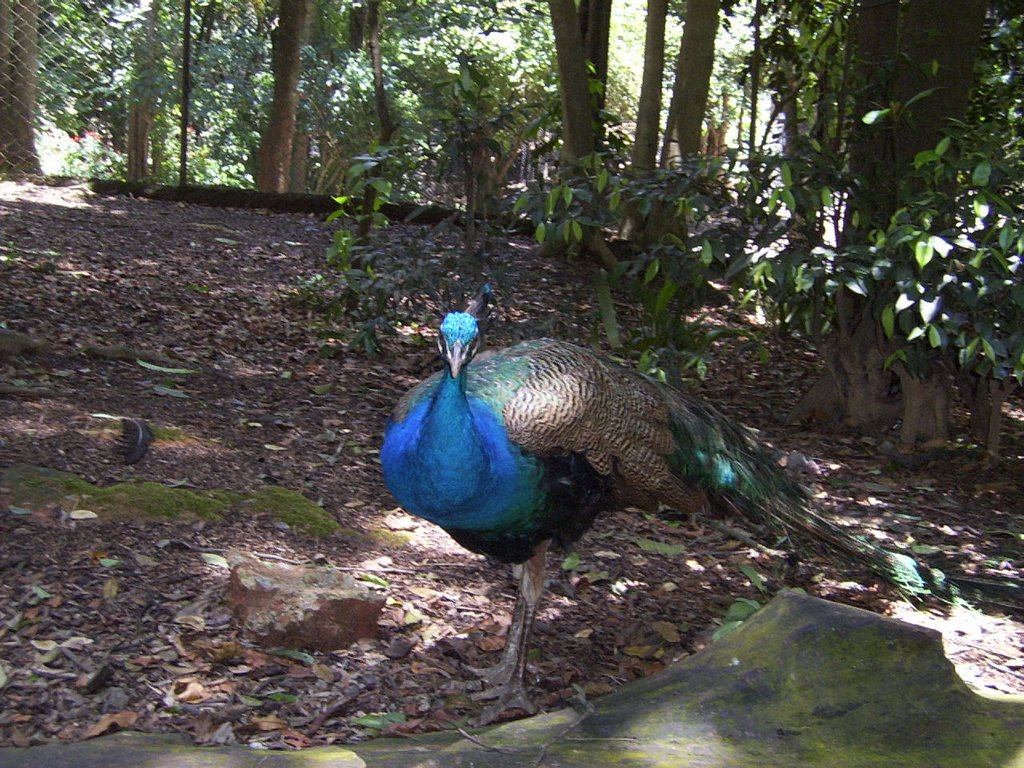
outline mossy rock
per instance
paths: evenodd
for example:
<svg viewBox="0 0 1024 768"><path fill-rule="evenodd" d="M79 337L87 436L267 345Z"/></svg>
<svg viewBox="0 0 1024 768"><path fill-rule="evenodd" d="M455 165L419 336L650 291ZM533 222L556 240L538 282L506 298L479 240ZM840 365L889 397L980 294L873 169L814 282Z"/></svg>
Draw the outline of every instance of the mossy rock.
<svg viewBox="0 0 1024 768"><path fill-rule="evenodd" d="M59 505L67 510L86 509L96 513L100 520L112 520L160 518L217 519L231 506L244 498L243 494L226 491L196 491L184 488L176 488L149 481L119 483L109 486L96 486L71 473L26 465L17 465L0 474L0 486L5 489L9 505L37 512Z"/></svg>
<svg viewBox="0 0 1024 768"><path fill-rule="evenodd" d="M169 768L311 768L317 766L387 768L524 768L528 766L662 768L1024 768L1024 702L1018 697L987 698L970 691L942 653L941 638L932 631L797 593L785 593L710 648L592 702L585 713L566 709L490 728L469 739L452 732L379 739L348 746L267 753L239 747L190 747L182 736L121 734L76 744L53 744L25 749L0 749L0 764L6 768L125 768L149 764Z"/></svg>
<svg viewBox="0 0 1024 768"><path fill-rule="evenodd" d="M67 510L86 509L95 513L100 520L183 519L219 520L228 509L243 504L253 513L269 515L304 533L320 536L329 535L338 529L338 523L323 509L299 493L278 487L269 487L250 493L221 490L203 491L172 487L149 481L125 482L103 487L94 485L71 473L26 465L17 465L0 473L0 484L5 502L12 507L25 510L31 514L45 515L47 511L58 505Z"/></svg>
<svg viewBox="0 0 1024 768"><path fill-rule="evenodd" d="M270 486L251 494L243 503L245 507L255 513L269 515L295 529L314 536L327 536L339 529L339 524L324 509L301 494L284 488Z"/></svg>

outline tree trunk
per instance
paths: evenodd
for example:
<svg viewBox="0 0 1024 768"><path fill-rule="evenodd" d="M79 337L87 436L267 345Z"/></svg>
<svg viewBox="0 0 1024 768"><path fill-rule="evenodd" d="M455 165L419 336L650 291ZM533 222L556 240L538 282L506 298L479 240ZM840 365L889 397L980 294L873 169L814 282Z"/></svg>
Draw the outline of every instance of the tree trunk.
<svg viewBox="0 0 1024 768"><path fill-rule="evenodd" d="M839 296L837 314L837 331L821 348L826 373L796 405L786 419L792 424L808 420L838 420L851 426L871 431L887 430L899 418L901 407L895 373L886 369L881 330L869 307L845 289Z"/></svg>
<svg viewBox="0 0 1024 768"><path fill-rule="evenodd" d="M676 73L662 153L662 167L668 167L700 153L703 121L706 112L710 81L714 63L715 39L719 22L721 0L689 0L685 25L676 66Z"/></svg>
<svg viewBox="0 0 1024 768"><path fill-rule="evenodd" d="M984 446L989 454L997 457L1000 453L1002 418L1002 406L1019 385L1012 376L999 380L961 371L959 382L961 395L970 407L970 432L973 439Z"/></svg>
<svg viewBox="0 0 1024 768"><path fill-rule="evenodd" d="M974 72L974 65L986 18L989 0L961 0L957 2L942 0L912 0L900 25L900 54L903 59L917 64L899 67L896 85L896 98L903 104L923 91L938 87L935 93L919 100L910 107L909 124L897 127L896 144L896 160L902 166L908 166L920 151L934 148L946 132L948 118L962 118L966 115ZM932 75L932 64L937 65L938 75Z"/></svg>
<svg viewBox="0 0 1024 768"><path fill-rule="evenodd" d="M307 192L309 167L309 158L311 142L311 136L306 131L297 131L293 139L292 154L289 183L289 192L302 193Z"/></svg>
<svg viewBox="0 0 1024 768"><path fill-rule="evenodd" d="M657 162L659 124L660 122L662 82L664 71L665 47L665 31L668 0L648 0L643 74L637 112L637 126L631 161L633 170L640 175L654 170ZM628 204L620 234L626 240L637 239L641 229L642 215L635 205Z"/></svg>
<svg viewBox="0 0 1024 768"><path fill-rule="evenodd" d="M272 35L273 43L272 67L274 79L273 98L268 125L261 144L258 190L268 192L285 192L288 188L298 101L298 84L301 71L302 34L305 28L308 11L308 0L281 0L277 31Z"/></svg>
<svg viewBox="0 0 1024 768"><path fill-rule="evenodd" d="M608 56L612 0L580 0L578 16L585 57L593 68L593 76L602 86L601 91L593 102L595 111L603 108L608 78Z"/></svg>
<svg viewBox="0 0 1024 768"><path fill-rule="evenodd" d="M573 0L548 0L554 36L559 77L559 86L563 117L563 142L561 154L561 164L568 165L591 153L594 148L593 114L589 89L585 55L576 9Z"/></svg>
<svg viewBox="0 0 1024 768"><path fill-rule="evenodd" d="M149 82L155 69L158 56L156 28L157 4L148 0L141 0L140 7L143 13L143 27L136 42L134 55L136 71L134 75L133 100L129 114L127 152L127 172L129 181L143 181L150 175L149 151L150 135L154 121L154 111L152 98L145 83Z"/></svg>
<svg viewBox="0 0 1024 768"><path fill-rule="evenodd" d="M751 56L749 93L750 97L749 105L750 107L748 137L748 153L752 163L757 150L756 135L759 95L760 91L761 63L762 54L761 25L764 13L764 0L756 0L752 21L753 46Z"/></svg>
<svg viewBox="0 0 1024 768"><path fill-rule="evenodd" d="M370 54L373 74L375 106L379 121L380 135L379 144L386 145L390 142L397 130L397 126L392 115L384 82L382 56L380 43L381 29L379 10L379 0L370 0L367 11L367 24L369 31L368 45Z"/></svg>
<svg viewBox="0 0 1024 768"><path fill-rule="evenodd" d="M38 78L38 0L0 0L0 170L16 173L37 174L41 171L35 145L35 119Z"/></svg>
<svg viewBox="0 0 1024 768"><path fill-rule="evenodd" d="M892 367L900 379L902 404L902 423L900 429L901 443L911 446L918 442L926 442L936 440L948 441L950 434L950 412L952 401L953 376L942 362L930 366L923 376L912 373L904 364L898 363Z"/></svg>
<svg viewBox="0 0 1024 768"><path fill-rule="evenodd" d="M644 65L638 108L636 136L631 158L633 169L652 170L656 167L661 106L662 83L664 72L665 46L665 34L668 0L649 0L647 14Z"/></svg>
<svg viewBox="0 0 1024 768"><path fill-rule="evenodd" d="M902 17L899 4L862 0L855 26L861 80L869 86L854 111L854 118L892 103L903 104L927 89L936 88L935 92L917 101L893 122L868 128L855 119L851 137L851 169L864 179L863 194L857 199L861 225L854 228L851 205L842 234L843 244L863 242L873 226L886 226L900 204L901 191L916 152L934 147L951 118L960 117L966 112L974 61L988 4L983 0L952 4L931 0L910 0ZM873 429L890 424L893 409L902 417L901 440L908 444L948 439L950 432L950 389L953 381L947 364L939 356L931 357L924 369L898 363L886 371L884 363L895 347L886 339L869 301L843 290L837 301L837 327L823 354L830 381L815 385L796 407L791 418L798 418L822 406L858 427ZM979 421L975 429L991 437L991 409L989 401L976 402L978 409L989 413L988 421ZM893 375L898 376L900 394L894 396ZM937 77L928 74L937 63Z"/></svg>

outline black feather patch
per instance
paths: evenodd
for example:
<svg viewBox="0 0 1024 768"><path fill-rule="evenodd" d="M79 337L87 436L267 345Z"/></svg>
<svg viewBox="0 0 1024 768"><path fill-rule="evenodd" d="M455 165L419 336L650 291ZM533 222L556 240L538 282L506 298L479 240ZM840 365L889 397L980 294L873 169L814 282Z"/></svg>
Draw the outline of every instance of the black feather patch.
<svg viewBox="0 0 1024 768"><path fill-rule="evenodd" d="M477 294L470 302L466 309L467 313L475 317L479 324L481 333L486 333L489 328L492 317L492 303L494 295L493 288L489 283L484 283Z"/></svg>
<svg viewBox="0 0 1024 768"><path fill-rule="evenodd" d="M121 419L122 427L122 438L120 448L126 464L132 465L138 462L145 456L149 446L153 439L153 434L147 423L139 419L125 417Z"/></svg>

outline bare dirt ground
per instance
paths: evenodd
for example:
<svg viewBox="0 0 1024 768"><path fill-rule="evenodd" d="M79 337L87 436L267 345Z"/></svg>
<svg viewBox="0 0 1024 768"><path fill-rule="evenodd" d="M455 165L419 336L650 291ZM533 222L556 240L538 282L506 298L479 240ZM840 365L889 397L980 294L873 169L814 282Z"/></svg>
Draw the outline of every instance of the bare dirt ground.
<svg viewBox="0 0 1024 768"><path fill-rule="evenodd" d="M59 509L46 521L0 507L0 745L85 738L116 727L185 732L201 743L255 743L282 748L350 741L385 731L412 733L462 724L482 708L469 697L480 685L467 667L496 661L515 591L506 569L463 551L442 532L399 511L381 482L376 457L387 413L400 394L435 367L430 327L392 339L381 356L371 359L317 333L323 319L290 298L299 279L322 271L331 233L318 218L97 196L83 188L0 182L0 325L46 343L45 348L0 360L0 471L21 462L72 472L100 485L139 479L197 489L285 486L318 502L343 525L339 533L316 539L235 509L221 522L75 520ZM578 567L566 571L551 557L552 584L536 628L531 694L543 708L563 707L572 697L599 695L705 645L737 598L767 599L747 575L755 568L770 593L787 586L933 627L943 633L951 659L971 685L996 692L1024 694L1023 617L926 602L914 609L862 567L805 542L792 562L772 557L702 521L665 519L621 509L601 519L580 544ZM893 464L879 447L886 436L861 436L832 425L781 426L781 418L814 374L814 357L795 342L769 338L770 362L749 351L723 348L699 392L723 411L758 429L772 445L811 457L820 471L808 479L842 521L872 537L981 575L1021 576L1024 526L1024 415L1018 398L1008 413L1003 460L994 463L966 447L914 469ZM387 604L379 638L331 653L288 658L243 643L220 601L229 574L201 554L234 549L277 561L316 562L372 574L386 584ZM493 257L503 276L493 345L546 334L586 343L597 335L586 264L540 262L526 242L512 242ZM138 417L164 431L140 464L125 466L117 449L117 436L96 413ZM408 259L439 258L416 249L416 228L398 224L380 235L410 242ZM197 372L175 378L136 363L132 356L148 355ZM733 519L727 522L771 546L772 538ZM89 352L102 347L129 350L125 360ZM723 321L744 321L725 308Z"/></svg>

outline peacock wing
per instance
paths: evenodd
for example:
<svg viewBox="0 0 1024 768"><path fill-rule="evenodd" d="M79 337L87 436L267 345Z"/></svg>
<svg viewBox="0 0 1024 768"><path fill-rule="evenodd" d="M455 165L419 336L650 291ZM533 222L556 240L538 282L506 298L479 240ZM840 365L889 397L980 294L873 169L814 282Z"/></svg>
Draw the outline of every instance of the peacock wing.
<svg viewBox="0 0 1024 768"><path fill-rule="evenodd" d="M641 500L657 499L686 512L702 507L706 500L703 491L681 479L669 460L677 449L671 418L671 400L659 385L627 369L605 361L584 348L550 339L520 344L497 353L476 371L482 382L473 392L500 408L509 438L524 450L542 456L578 453L600 474L613 475L621 492Z"/></svg>

